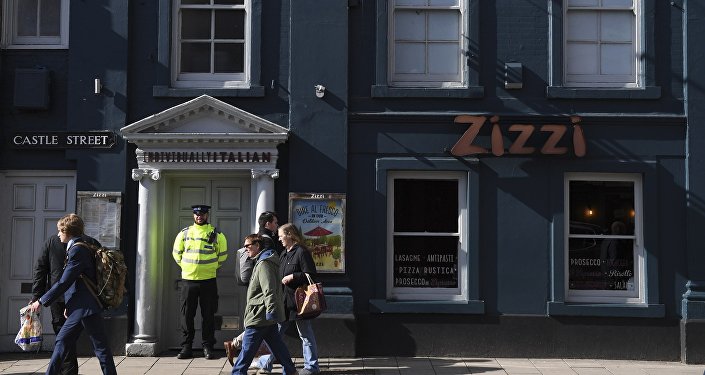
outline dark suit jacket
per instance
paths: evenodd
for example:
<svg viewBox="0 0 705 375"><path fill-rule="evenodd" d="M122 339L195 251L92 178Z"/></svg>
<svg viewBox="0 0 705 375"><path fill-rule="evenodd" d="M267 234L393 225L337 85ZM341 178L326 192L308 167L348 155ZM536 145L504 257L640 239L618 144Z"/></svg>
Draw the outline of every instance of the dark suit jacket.
<svg viewBox="0 0 705 375"><path fill-rule="evenodd" d="M53 285L59 281L63 273L64 267L66 260L66 245L60 241L58 235L54 234L48 238L44 245L42 253L37 262L34 272L33 286L32 287L33 301L37 300ZM83 235L80 241L90 243L98 247L102 247L100 243L92 237ZM57 300L63 302L63 297Z"/></svg>
<svg viewBox="0 0 705 375"><path fill-rule="evenodd" d="M79 245L73 245L68 252L68 261L63 273L59 281L50 288L39 300L42 305L48 306L55 301L63 294L67 310L69 314L76 310L81 310L81 316L88 316L102 312L102 308L95 297L91 293L88 289L84 281L80 279L81 273L96 283L95 257L92 250Z"/></svg>

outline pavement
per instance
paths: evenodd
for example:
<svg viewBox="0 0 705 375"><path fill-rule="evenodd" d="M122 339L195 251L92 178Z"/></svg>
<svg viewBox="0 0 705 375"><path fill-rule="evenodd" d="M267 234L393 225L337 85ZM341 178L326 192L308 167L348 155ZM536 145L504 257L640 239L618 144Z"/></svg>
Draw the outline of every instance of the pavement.
<svg viewBox="0 0 705 375"><path fill-rule="evenodd" d="M679 362L583 359L496 358L398 357L368 357L364 358L320 358L321 374L336 375L449 375L475 374L491 375L524 374L563 375L569 374L588 375L705 375L705 365L686 365ZM122 375L144 374L157 375L221 375L230 374L231 367L224 355L218 360L207 360L199 356L189 360L180 360L175 358L174 353L158 357L114 357L118 373ZM50 353L0 353L0 374L41 374L46 371ZM95 357L79 357L79 373L90 375L101 374L99 364ZM272 374L282 374L281 367L276 364ZM302 368L302 358L294 358L297 368ZM250 370L248 374L256 374L256 370Z"/></svg>

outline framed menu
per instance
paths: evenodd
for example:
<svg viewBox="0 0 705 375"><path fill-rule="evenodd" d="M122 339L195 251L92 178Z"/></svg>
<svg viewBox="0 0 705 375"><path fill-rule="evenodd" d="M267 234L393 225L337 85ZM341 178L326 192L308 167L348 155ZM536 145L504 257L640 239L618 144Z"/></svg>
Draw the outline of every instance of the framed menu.
<svg viewBox="0 0 705 375"><path fill-rule="evenodd" d="M289 193L289 221L299 229L303 237L304 244L311 252L318 272L325 273L345 273L345 208L346 198L345 194L325 193Z"/></svg>
<svg viewBox="0 0 705 375"><path fill-rule="evenodd" d="M104 247L114 249L119 249L120 243L120 230L121 216L122 192L84 191L77 191L77 214L83 219L85 226L84 233L98 240Z"/></svg>

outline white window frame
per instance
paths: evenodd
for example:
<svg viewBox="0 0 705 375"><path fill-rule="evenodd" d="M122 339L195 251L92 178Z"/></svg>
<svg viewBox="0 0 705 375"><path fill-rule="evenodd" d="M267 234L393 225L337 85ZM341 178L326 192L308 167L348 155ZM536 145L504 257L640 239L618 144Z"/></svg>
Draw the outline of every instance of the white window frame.
<svg viewBox="0 0 705 375"><path fill-rule="evenodd" d="M577 5L571 6L571 1L565 1L563 9L563 78L564 86L569 87L637 88L644 86L644 57L643 4L643 0L632 0L632 6L609 6L609 0L594 0L603 4L597 6ZM580 43L580 40L568 41L568 15L571 11L575 12L588 11L598 12L600 19L605 12L631 12L634 17L634 26L631 31L631 39L634 45L632 49L631 63L632 75L608 75L599 73L590 75L568 74L568 59L569 43ZM603 44L599 36L599 26L595 32L598 36L597 41L590 41L599 44ZM599 53L597 57L598 70L601 64Z"/></svg>
<svg viewBox="0 0 705 375"><path fill-rule="evenodd" d="M250 82L252 31L252 0L244 0L244 5L215 5L211 4L199 5L181 5L181 0L173 0L172 9L172 34L171 57L172 86L178 88L250 88ZM181 9L240 9L245 11L244 40L244 58L243 73L181 73ZM214 60L211 57L211 66ZM215 40L211 40L211 46L214 41ZM214 23L210 26L214 27Z"/></svg>
<svg viewBox="0 0 705 375"><path fill-rule="evenodd" d="M467 172L457 171L389 171L387 175L387 250L387 300L419 300L442 301L468 301L468 180ZM458 232L454 233L420 232L394 232L394 198L395 194L394 179L443 180L456 180L458 184ZM458 288L428 288L394 287L393 283L394 273L394 235L429 236L458 236L459 244L457 260L458 270Z"/></svg>
<svg viewBox="0 0 705 375"><path fill-rule="evenodd" d="M393 87L416 87L439 88L458 88L467 87L468 74L467 73L466 54L468 50L467 42L469 33L468 10L468 0L457 0L458 5L441 6L439 5L396 5L398 0L388 0L388 28L387 32L388 48L388 74L389 80L388 84ZM413 10L415 9L424 12L457 10L460 14L459 19L459 42L458 67L459 71L457 75L435 75L431 76L429 73L419 74L403 74L395 72L395 16L396 10Z"/></svg>
<svg viewBox="0 0 705 375"><path fill-rule="evenodd" d="M60 11L60 36L44 37L40 36L24 37L17 35L17 24L16 20L17 4L20 0L2 0L2 48L11 49L67 49L69 46L69 18L70 0L61 0Z"/></svg>
<svg viewBox="0 0 705 375"><path fill-rule="evenodd" d="M565 298L567 302L610 303L637 304L646 304L646 282L647 278L645 264L645 256L643 234L643 186L641 174L591 173L566 173L564 180L564 216L565 220L564 245L564 282ZM609 181L632 182L634 186L634 234L621 236L599 235L570 235L570 181ZM634 280L635 288L634 292L617 290L569 290L569 242L570 238L617 238L632 239L634 243L634 269L635 273Z"/></svg>

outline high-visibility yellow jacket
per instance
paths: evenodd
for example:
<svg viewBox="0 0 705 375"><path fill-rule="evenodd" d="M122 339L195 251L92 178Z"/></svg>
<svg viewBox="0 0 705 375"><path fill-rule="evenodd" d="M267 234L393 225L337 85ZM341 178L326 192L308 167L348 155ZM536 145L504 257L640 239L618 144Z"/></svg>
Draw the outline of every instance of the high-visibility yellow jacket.
<svg viewBox="0 0 705 375"><path fill-rule="evenodd" d="M223 233L217 231L215 227L210 224L198 225L194 224L180 231L175 240L172 254L175 261L182 268L182 279L189 280L206 280L215 278L217 270L220 266L227 258L227 241Z"/></svg>

